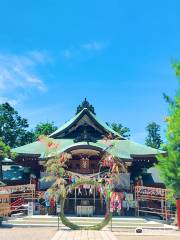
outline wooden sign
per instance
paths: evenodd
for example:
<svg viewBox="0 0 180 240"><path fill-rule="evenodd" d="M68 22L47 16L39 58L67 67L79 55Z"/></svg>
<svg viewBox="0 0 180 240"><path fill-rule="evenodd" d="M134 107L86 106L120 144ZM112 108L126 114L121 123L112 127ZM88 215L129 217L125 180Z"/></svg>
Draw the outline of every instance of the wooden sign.
<svg viewBox="0 0 180 240"><path fill-rule="evenodd" d="M82 158L80 162L80 165L81 169L89 169L89 159L87 158Z"/></svg>
<svg viewBox="0 0 180 240"><path fill-rule="evenodd" d="M60 213L61 211L61 205L57 205L56 210L57 213Z"/></svg>

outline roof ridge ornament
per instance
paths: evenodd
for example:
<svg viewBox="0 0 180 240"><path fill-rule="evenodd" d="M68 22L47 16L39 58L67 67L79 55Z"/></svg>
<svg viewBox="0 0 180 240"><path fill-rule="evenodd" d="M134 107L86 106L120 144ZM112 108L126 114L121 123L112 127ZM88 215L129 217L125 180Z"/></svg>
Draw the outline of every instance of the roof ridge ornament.
<svg viewBox="0 0 180 240"><path fill-rule="evenodd" d="M89 110L89 111L95 115L96 115L93 105L92 105L88 102L86 96L84 100L80 105L79 104L76 111L76 115L77 114L83 110L85 108Z"/></svg>

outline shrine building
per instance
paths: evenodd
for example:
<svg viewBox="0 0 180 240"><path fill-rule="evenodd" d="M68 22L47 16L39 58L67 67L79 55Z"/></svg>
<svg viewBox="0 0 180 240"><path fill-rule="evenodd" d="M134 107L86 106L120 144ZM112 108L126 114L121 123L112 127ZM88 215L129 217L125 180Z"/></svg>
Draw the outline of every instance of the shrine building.
<svg viewBox="0 0 180 240"><path fill-rule="evenodd" d="M73 118L68 121L49 136L51 138L58 144L58 153L68 153L72 156L68 163L68 170L82 176L97 176L99 172L100 167L99 163L104 154L108 154L118 161L125 163L127 171L120 174L116 189L117 192L124 192L134 195L133 191L134 191L133 187L139 180L142 185L149 187L165 187L159 182L155 182L152 175L149 171L157 161L157 155L163 152L156 149L137 143L125 138L115 131L105 123L99 120L95 113L93 106L85 99L82 104L78 106L76 114ZM15 163L24 168L29 168L31 173L34 175L38 183L37 190L45 192L51 183L45 183L42 179L46 174L45 164L46 162L46 150L44 145L39 141L34 142L14 149L12 150L17 153L17 155ZM94 192L91 200L90 189L87 196L87 190L90 186L84 186L85 191L78 197L78 190L71 194L65 206L65 210L70 213L74 213L77 205L86 204L80 201L80 197L90 201L88 204L94 206L94 210L97 214L103 212L103 209L100 197ZM28 184L30 181L30 177L17 180L19 179L12 179L8 183L9 185L22 184ZM106 172L106 167L101 166L100 174ZM135 197L131 197L131 201Z"/></svg>
<svg viewBox="0 0 180 240"><path fill-rule="evenodd" d="M83 174L93 174L99 172L99 161L102 157L102 156L106 151L118 160L125 162L128 167L128 172L132 180L140 176L145 179L144 180L145 185L147 177L147 184L155 184L147 175L147 170L153 166L157 161L156 157L160 152L159 150L137 143L125 138L111 128L105 123L99 120L99 119L95 114L94 109L85 98L83 103L77 108L77 114L54 132L49 137L53 138L59 145L58 153L65 152L70 153L72 157L69 162L68 170ZM14 149L12 150L17 153L16 164L26 167L30 167L38 180L44 172L45 152L45 147L38 141L34 142Z"/></svg>

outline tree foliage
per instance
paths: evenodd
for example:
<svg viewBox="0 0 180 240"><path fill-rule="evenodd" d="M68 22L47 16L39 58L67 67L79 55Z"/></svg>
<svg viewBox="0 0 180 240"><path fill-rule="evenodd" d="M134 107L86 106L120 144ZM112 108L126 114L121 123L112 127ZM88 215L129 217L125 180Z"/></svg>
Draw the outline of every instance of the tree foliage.
<svg viewBox="0 0 180 240"><path fill-rule="evenodd" d="M11 147L12 148L24 145L30 143L34 141L41 135L49 135L56 130L57 130L57 128L54 124L54 122L49 122L41 123L37 124L33 131L28 130L29 126L28 121L27 119L21 117L17 111L8 103L2 103L4 104L0 104L0 136L5 144Z"/></svg>
<svg viewBox="0 0 180 240"><path fill-rule="evenodd" d="M33 133L27 130L29 126L27 119L21 117L15 109L8 103L2 103L4 104L0 104L0 136L5 144L11 147L15 147L23 145L27 143L32 142L34 136Z"/></svg>
<svg viewBox="0 0 180 240"><path fill-rule="evenodd" d="M161 156L158 158L159 162L158 166L160 170L161 175L167 187L168 187L173 190L174 193L180 195L180 89L178 84L178 89L174 99L173 98L173 103L172 101L168 101L169 105L169 113L167 117L166 118L167 127L166 132L167 143L165 144L165 148L167 152L167 156ZM178 77L178 83L180 83L179 79L180 75L180 62L172 66L174 67L176 72L176 76Z"/></svg>
<svg viewBox="0 0 180 240"><path fill-rule="evenodd" d="M44 122L46 123L40 122L42 123L37 124L33 132L35 136L35 138L37 138L42 135L48 136L49 135L55 131L57 130L57 126L54 125L54 122Z"/></svg>
<svg viewBox="0 0 180 240"><path fill-rule="evenodd" d="M156 124L158 123L152 122L147 125L146 130L148 133L148 135L145 141L145 143L146 145L151 147L154 148L159 149L163 141L161 140L160 129L160 125Z"/></svg>
<svg viewBox="0 0 180 240"><path fill-rule="evenodd" d="M16 155L12 153L10 147L5 144L0 137L0 182L3 178L2 171L2 160L5 158L9 158L7 157L14 158L15 156Z"/></svg>
<svg viewBox="0 0 180 240"><path fill-rule="evenodd" d="M127 138L129 139L130 137L130 129L128 127L124 127L121 123L111 123L107 122L105 123L115 131L121 135L122 137Z"/></svg>

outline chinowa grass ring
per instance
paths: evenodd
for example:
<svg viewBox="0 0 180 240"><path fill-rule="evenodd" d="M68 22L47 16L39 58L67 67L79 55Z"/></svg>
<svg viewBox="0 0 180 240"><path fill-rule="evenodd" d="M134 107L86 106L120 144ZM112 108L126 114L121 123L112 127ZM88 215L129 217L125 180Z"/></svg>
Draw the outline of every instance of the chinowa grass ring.
<svg viewBox="0 0 180 240"><path fill-rule="evenodd" d="M104 218L100 223L90 226L80 226L71 222L64 214L64 206L67 195L67 191L70 186L72 190L81 185L86 184L92 185L96 187L99 187L99 185L102 184L94 180L88 179L80 179L82 180L78 180L77 182L67 186L66 189L64 196L61 196L61 210L60 217L63 224L68 227L74 230L100 230L108 224L112 217L112 213L110 211L110 201L109 194L107 194L107 206L106 213Z"/></svg>

